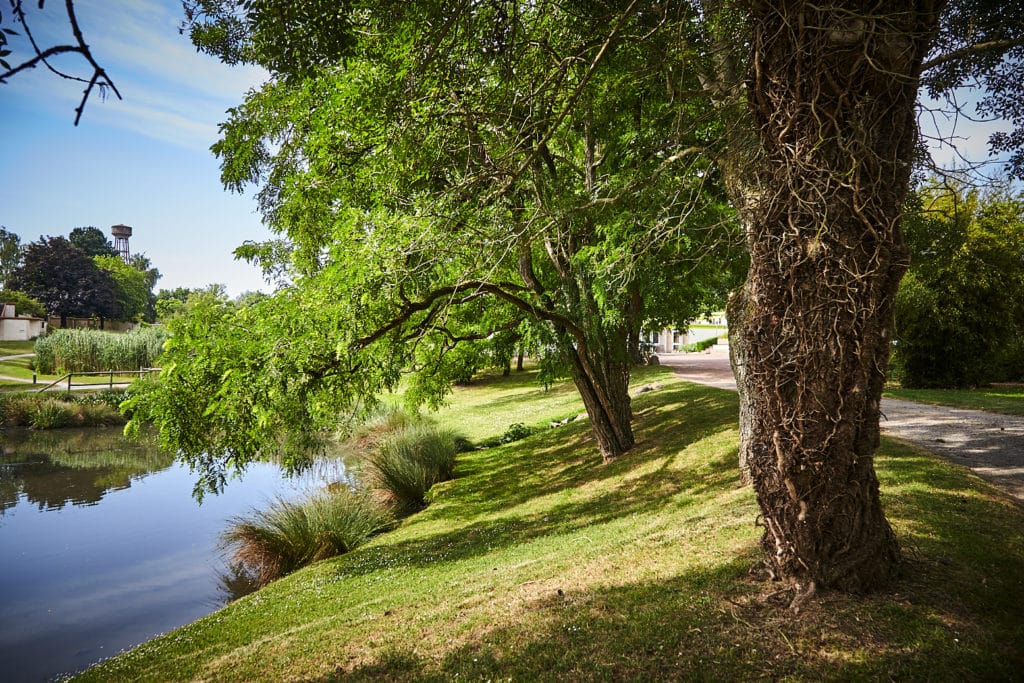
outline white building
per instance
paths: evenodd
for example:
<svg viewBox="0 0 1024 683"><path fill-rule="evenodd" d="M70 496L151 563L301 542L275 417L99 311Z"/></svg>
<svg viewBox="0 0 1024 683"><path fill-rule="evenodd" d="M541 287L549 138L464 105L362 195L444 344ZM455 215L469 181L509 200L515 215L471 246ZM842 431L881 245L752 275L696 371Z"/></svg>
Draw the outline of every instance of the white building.
<svg viewBox="0 0 1024 683"><path fill-rule="evenodd" d="M16 314L15 303L3 303L0 312L0 341L28 341L46 333L47 323L44 319L32 316Z"/></svg>
<svg viewBox="0 0 1024 683"><path fill-rule="evenodd" d="M717 312L708 317L692 321L685 331L677 328L668 328L660 330L644 330L641 334L641 340L651 352L662 353L682 352L685 346L709 339L716 338L720 340L719 344L727 344L728 330L727 323L724 312Z"/></svg>

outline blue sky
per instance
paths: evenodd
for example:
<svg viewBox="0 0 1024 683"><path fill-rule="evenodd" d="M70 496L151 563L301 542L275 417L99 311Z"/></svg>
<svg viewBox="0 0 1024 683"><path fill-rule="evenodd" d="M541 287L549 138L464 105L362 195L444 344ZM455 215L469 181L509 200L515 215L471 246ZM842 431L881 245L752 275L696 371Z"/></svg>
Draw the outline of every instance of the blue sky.
<svg viewBox="0 0 1024 683"><path fill-rule="evenodd" d="M230 194L220 187L218 162L209 150L227 109L241 102L246 90L261 83L265 74L256 68L224 66L212 57L199 54L177 30L182 15L179 1L77 0L76 9L86 39L125 99L91 97L78 128L73 126L74 110L81 96L82 85L60 79L41 68L21 73L0 89L0 223L27 243L45 235L66 235L73 227L91 225L108 232L111 225L121 223L134 227L130 245L133 252L144 252L163 275L157 287L195 287L223 283L233 296L247 290L268 289L256 268L233 259L232 250L246 239L262 240L270 236L260 223L252 197ZM62 3L51 0L32 26L44 43L70 42ZM89 75L81 61L69 59L60 64L77 73Z"/></svg>
<svg viewBox="0 0 1024 683"><path fill-rule="evenodd" d="M224 283L232 295L267 287L256 268L233 259L232 250L246 240L260 240L270 237L256 214L253 197L228 194L220 185L218 163L209 151L228 108L241 102L247 90L260 84L266 74L252 67L227 67L208 56L197 54L186 37L177 34L182 15L179 0L76 0L76 9L85 36L125 99L91 97L79 127L72 125L81 90L80 84L63 81L41 68L15 77L0 89L0 223L27 243L45 235L66 235L73 227L91 225L108 232L111 225L121 223L133 226L132 252L144 252L163 275L158 287L196 287ZM70 41L62 3L51 0L33 25L44 45ZM962 121L956 130L960 151L973 160L987 159L985 140L999 124L972 124ZM60 64L88 76L81 61L67 60ZM939 160L948 162L953 156L949 149L936 151Z"/></svg>

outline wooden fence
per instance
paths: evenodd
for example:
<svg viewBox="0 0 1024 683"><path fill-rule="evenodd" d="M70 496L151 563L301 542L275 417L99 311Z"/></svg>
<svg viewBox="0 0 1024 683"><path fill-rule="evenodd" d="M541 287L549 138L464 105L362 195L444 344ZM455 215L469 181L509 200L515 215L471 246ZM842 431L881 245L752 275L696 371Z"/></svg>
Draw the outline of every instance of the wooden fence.
<svg viewBox="0 0 1024 683"><path fill-rule="evenodd" d="M76 387L80 389L102 387L114 388L115 385L128 384L121 380L125 377L138 377L159 372L161 368L144 368L136 371L112 371L90 372L78 372L68 373L37 391L42 393L52 389L65 389L70 392ZM85 378L105 377L106 381L91 381L75 383L74 377Z"/></svg>

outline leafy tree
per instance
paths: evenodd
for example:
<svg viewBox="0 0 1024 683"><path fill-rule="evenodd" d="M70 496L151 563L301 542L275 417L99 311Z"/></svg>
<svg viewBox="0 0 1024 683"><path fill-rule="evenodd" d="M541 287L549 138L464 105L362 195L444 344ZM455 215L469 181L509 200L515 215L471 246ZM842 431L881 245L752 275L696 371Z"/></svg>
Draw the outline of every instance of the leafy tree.
<svg viewBox="0 0 1024 683"><path fill-rule="evenodd" d="M208 294L218 301L226 301L226 290L223 285L213 284L205 288L195 288L177 287L171 290L162 289L155 295L155 308L157 320L166 323L172 319L186 314L189 309L190 303Z"/></svg>
<svg viewBox="0 0 1024 683"><path fill-rule="evenodd" d="M128 263L139 272L143 273L146 285L147 293L147 302L143 316L143 320L151 323L156 321L156 300L155 287L157 282L162 276L157 268L152 266L151 260L143 253L132 254L129 259Z"/></svg>
<svg viewBox="0 0 1024 683"><path fill-rule="evenodd" d="M145 273L124 262L119 255L98 255L92 259L103 273L104 272L116 285L116 312L115 317L122 320L139 320L145 315L149 305L151 293Z"/></svg>
<svg viewBox="0 0 1024 683"><path fill-rule="evenodd" d="M896 305L894 372L906 387L960 387L984 384L996 380L1017 379L1021 370L1021 341L1024 337L1024 196L997 187L983 193L975 189L933 182L912 196L905 227L911 258L911 269L901 283Z"/></svg>
<svg viewBox="0 0 1024 683"><path fill-rule="evenodd" d="M45 237L26 246L22 262L10 277L9 288L20 290L43 303L49 315L61 316L61 326L66 326L68 316L98 316L102 319L116 316L116 285L89 257L63 237Z"/></svg>
<svg viewBox="0 0 1024 683"><path fill-rule="evenodd" d="M4 227L0 225L0 286L4 285L11 273L19 263L21 256L21 241L18 235L9 231Z"/></svg>
<svg viewBox="0 0 1024 683"><path fill-rule="evenodd" d="M550 203L581 209L566 197L593 197L586 185L568 192L544 174L549 161L559 182L564 161L584 179L605 173L587 164L595 123L587 117L616 109L598 106L587 88L602 82L609 92L644 91L631 67L605 72L603 67L635 49L658 65L684 54L663 73L677 125L661 123L667 159L682 153L709 176L719 171L746 232L750 263L746 283L731 301L732 346L741 401L741 462L757 493L765 526L763 542L769 569L806 596L822 586L861 591L889 580L899 559L898 545L881 508L872 457L878 441L878 408L889 356L895 295L907 261L900 226L913 161L919 152L915 111L922 72L930 92L941 94L981 73L994 96L983 105L1013 119L1020 116L1023 13L1015 2L874 3L869 9L847 3L706 2L697 10L684 3L476 3L452 8L425 2L333 5L335 21L321 40L289 41L270 18L282 3L191 2L214 21L193 23L218 39L205 45L230 60L265 61L282 76L234 112L218 151L225 156L226 178L238 183L267 180L261 201L270 223L289 231L297 261L317 259L342 239L317 237L317 229L346 220L338 187L358 187L360 169L373 168L372 205L409 216L458 215L460 225L511 223L525 207L527 218L550 219ZM602 292L600 276L614 259L591 245L570 257ZM310 15L288 14L300 34L321 35L324 15L309 5ZM472 206L420 203L439 186ZM338 168L347 186L326 184L302 171ZM365 239L376 244L383 220L361 215ZM432 128L404 111L423 112L425 121L459 121L465 125ZM462 144L462 156L445 152L441 129ZM366 102L359 120L344 118L350 101ZM650 233L618 233L627 250ZM268 107L282 113L275 128L263 125ZM325 76L340 74L347 81L325 89ZM417 152L438 162L432 165L408 163ZM687 196L691 175L672 175ZM1004 136L993 141L1008 150L1021 141ZM640 130L621 120L611 126L620 133ZM536 45L541 58L516 50L521 44ZM276 44L275 59L265 59L260 45ZM361 52L363 34L383 41ZM394 229L423 232L422 219ZM544 292L574 289L563 280ZM359 244L353 236L344 251L346 258ZM585 298L564 308L586 310ZM482 179L492 191L472 193ZM516 119L519 109L540 114ZM387 135L411 132L409 141ZM617 112L633 110L622 100Z"/></svg>
<svg viewBox="0 0 1024 683"><path fill-rule="evenodd" d="M28 315L38 317L46 317L46 311L45 306L39 301L20 291L7 289L2 289L0 292L0 303L11 303L15 304L15 309L18 315Z"/></svg>
<svg viewBox="0 0 1024 683"><path fill-rule="evenodd" d="M707 1L694 8L686 3L513 3L497 0L460 4L409 2L286 3L281 0L190 0L188 9L215 20L194 22L200 42L230 62L255 61L270 64L282 89L265 88L263 107L278 97L292 118L267 145L260 127L235 126L224 145L242 150L228 161L228 178L268 182L262 201L273 222L314 234L345 208L323 200L319 185L302 182L308 160L301 154L282 166L271 163L295 133L305 140L307 118L317 124L336 106L328 90L320 99L285 102L299 88L357 57L359 37L394 39L372 51L371 68L349 72L357 84L381 83L380 70L396 82L413 82L440 62L450 65L453 86L424 109L463 121L486 121L486 125L461 129L467 175L503 179L510 191L474 197L474 209L518 211L517 183L549 160L550 144L570 118L579 126L591 76L621 41L639 49L669 35L687 58L663 80L684 120L708 98L714 104L719 126L693 158L709 159L720 172L746 231L751 266L744 286L730 306L735 367L741 398L741 460L756 490L765 526L763 541L768 568L806 595L823 586L863 591L889 579L899 559L898 546L881 509L872 459L878 440L878 405L888 363L896 290L908 263L900 225L912 164L920 150L914 116L919 88L950 96L956 86L976 81L987 87L981 110L1017 122L1014 133L994 136L994 148L1011 153L1011 168L1023 175L1024 15L1020 3L985 0L908 3ZM510 76L517 106L542 115L507 146L480 146L508 129L486 115L513 112L470 97L476 108L460 109L463 63L468 74L487 56L499 56L524 36L543 36L533 44L550 58L543 74L509 59L507 72L471 84L470 92ZM344 166L380 148L356 146L380 123L380 99L372 98L365 127L355 126L352 138L313 135L321 169ZM555 158L585 172L587 145L563 144ZM297 240L296 263L318 259L328 240ZM381 195L393 201L392 182L409 178L381 165ZM565 33L521 31L536 18L566 25ZM383 99L390 108L419 108L423 99ZM421 216L423 203L403 203L401 215ZM490 161L512 159L523 149L531 150L512 169ZM415 177L427 184L452 180L421 170ZM277 201L293 193L310 197L308 204ZM698 71L699 88L689 87L689 67ZM590 51L563 51L566 44L590 45ZM428 153L443 148L426 136ZM240 120L252 113L242 106L233 115ZM516 82L516 73L532 75L527 83ZM420 51L408 60L402 47ZM443 154L436 169L450 168Z"/></svg>
<svg viewBox="0 0 1024 683"><path fill-rule="evenodd" d="M94 227L91 226L87 227L77 227L70 231L68 239L71 244L79 249L89 257L104 256L108 255L112 256L118 254L113 246L102 231Z"/></svg>
<svg viewBox="0 0 1024 683"><path fill-rule="evenodd" d="M350 42L343 70L305 71L267 61L265 66L285 71L232 112L216 151L222 158L225 183L235 189L265 177L260 199L266 222L286 239L287 250L247 244L238 253L266 267L286 256L291 283L274 297L217 320L215 344L188 337L190 325L177 332L181 357L172 355L181 383L194 382L191 371L208 377L211 366L245 379L212 395L168 413L137 404L137 415L154 416L165 436L194 435L195 455L226 452L235 463L252 456L245 443L265 443L268 432L323 427L335 411L394 386L403 369L413 369L407 396L437 402L453 381L465 381L507 332L532 324L581 392L602 457L612 459L632 447L628 347L646 318L645 297L673 297L676 322L683 322L705 304L700 279L729 269L693 268L730 227L728 210L713 170L675 151L699 144L693 125L679 126L680 116L703 117L699 101L682 115L663 83L684 60L667 40L633 43L628 38L658 18L624 17L604 43L592 40L595 29L619 18L605 9L581 14L525 11L514 17L486 5L453 18L459 30L441 37L416 7L397 14L373 13ZM264 405L275 420L246 421L253 431L243 436L210 425L211 416L227 404ZM253 372L304 382L302 392L264 386ZM540 87L548 105L520 105L521 92ZM328 319L316 330L297 312L323 308ZM304 344L280 344L280 338L301 335ZM421 60L428 51L444 52L446 59ZM246 343L247 350L225 346L227 338ZM550 80L551 59L564 65ZM168 392L185 388L166 377ZM230 331L243 320L247 336ZM267 334L270 348L254 339ZM254 365L253 348L264 361ZM667 303L657 313L669 317Z"/></svg>

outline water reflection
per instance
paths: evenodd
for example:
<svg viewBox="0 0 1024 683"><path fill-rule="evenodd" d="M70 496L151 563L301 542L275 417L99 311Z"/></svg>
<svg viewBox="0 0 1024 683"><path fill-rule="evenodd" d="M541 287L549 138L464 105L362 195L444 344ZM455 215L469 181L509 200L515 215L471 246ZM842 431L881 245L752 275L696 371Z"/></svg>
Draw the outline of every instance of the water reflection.
<svg viewBox="0 0 1024 683"><path fill-rule="evenodd" d="M107 492L130 487L132 480L167 468L174 462L173 456L140 443L125 442L117 430L80 429L32 432L25 430L14 430L4 433L0 463L0 517L22 497L42 510L58 510L67 505L93 505L99 502Z"/></svg>
<svg viewBox="0 0 1024 683"><path fill-rule="evenodd" d="M231 568L218 551L219 536L229 519L264 506L275 497L295 498L331 482L348 480L351 470L339 459L325 458L308 465L297 476L287 477L280 466L261 462L248 468L241 479L232 479L222 495L207 495L200 506L191 496L196 476L169 455L147 445L122 441L119 428L44 432L0 431L0 661L3 681L38 681L71 672L203 616L251 590L244 576Z"/></svg>

